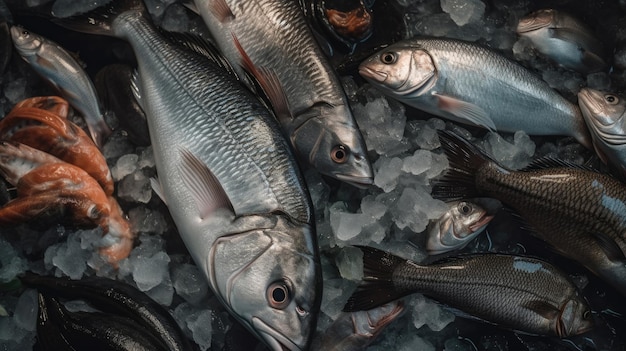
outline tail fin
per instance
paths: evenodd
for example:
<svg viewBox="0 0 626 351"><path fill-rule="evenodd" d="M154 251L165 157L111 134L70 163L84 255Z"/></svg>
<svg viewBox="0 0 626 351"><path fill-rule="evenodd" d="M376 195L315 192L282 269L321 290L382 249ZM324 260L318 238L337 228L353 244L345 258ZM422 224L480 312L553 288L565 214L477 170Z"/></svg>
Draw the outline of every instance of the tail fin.
<svg viewBox="0 0 626 351"><path fill-rule="evenodd" d="M147 13L142 0L115 0L86 13L64 18L54 18L52 21L59 25L68 29L91 34L114 36L111 26L114 20L121 14L130 11L134 11Z"/></svg>
<svg viewBox="0 0 626 351"><path fill-rule="evenodd" d="M441 199L448 201L481 196L475 186L475 172L488 162L494 162L491 157L462 137L452 132L439 130L438 133L441 145L449 161L450 167L446 173L435 184L433 188L432 194L434 198Z"/></svg>
<svg viewBox="0 0 626 351"><path fill-rule="evenodd" d="M370 247L360 246L356 246L363 251L364 275L363 282L350 297L342 311L349 312L371 309L392 301L411 293L411 291L404 289L399 289L394 285L393 278L394 271L401 265L407 262L407 260L384 251Z"/></svg>

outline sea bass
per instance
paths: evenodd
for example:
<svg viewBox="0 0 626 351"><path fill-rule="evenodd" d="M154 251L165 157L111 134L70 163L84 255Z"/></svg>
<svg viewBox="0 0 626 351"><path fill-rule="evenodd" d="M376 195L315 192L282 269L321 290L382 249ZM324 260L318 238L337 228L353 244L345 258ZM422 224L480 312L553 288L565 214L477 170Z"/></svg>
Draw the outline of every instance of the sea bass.
<svg viewBox="0 0 626 351"><path fill-rule="evenodd" d="M613 177L553 159L540 159L522 171L513 171L503 168L466 140L450 132L439 132L440 141L450 163L450 169L433 188L433 197L443 199L455 199L482 196L495 198L514 210L531 226L534 235L550 244L563 255L577 261L612 285L626 296L626 186Z"/></svg>
<svg viewBox="0 0 626 351"><path fill-rule="evenodd" d="M533 258L506 255L488 254L466 256L422 267L416 263L377 249L366 247L360 247L364 254L364 281L346 303L343 311L366 310L409 294L419 292L472 316L498 325L505 328L533 334L566 337L580 334L590 330L593 326L590 309L579 295L575 286L563 272L546 262Z"/></svg>
<svg viewBox="0 0 626 351"><path fill-rule="evenodd" d="M273 116L256 96L242 86L237 77L226 70L218 59L209 59L166 39L153 25L141 0L114 1L100 9L72 19L58 20L65 26L84 31L115 36L129 41L138 61L138 97L147 117L158 177L152 185L167 205L178 230L193 259L204 274L214 293L240 322L274 351L306 349L315 328L321 295L321 271L310 202L304 182L289 148Z"/></svg>
<svg viewBox="0 0 626 351"><path fill-rule="evenodd" d="M435 255L463 248L484 230L490 222L494 215L488 214L487 210L479 205L468 201L453 201L448 203L449 209L435 222L430 225L427 229L427 241L426 248L429 255Z"/></svg>
<svg viewBox="0 0 626 351"><path fill-rule="evenodd" d="M280 86L285 92L286 100L271 99L275 109L284 111L277 114L284 133L292 145L297 156L305 163L325 174L358 186L367 186L373 183L373 172L367 156L367 150L362 136L354 119L340 82L315 41L297 1L289 0L195 0L195 5L224 55L243 77L243 66L255 65L260 76L252 72L260 82L273 81L273 84L261 84L270 96L274 95L272 86ZM269 70L274 74L274 79L262 75Z"/></svg>
<svg viewBox="0 0 626 351"><path fill-rule="evenodd" d="M565 13L552 9L542 9L528 15L520 20L517 27L517 33L522 37L528 38L536 50L562 66L585 74L600 71L606 67L606 63L602 58L603 46L599 40L595 38L591 30L583 23L577 19Z"/></svg>
<svg viewBox="0 0 626 351"><path fill-rule="evenodd" d="M25 61L43 78L54 86L59 92L75 109L79 111L85 120L92 138L98 147L102 147L105 139L110 135L111 130L104 120L103 112L100 108L94 85L80 63L58 44L42 36L29 31L19 26L11 26L11 33L16 50Z"/></svg>
<svg viewBox="0 0 626 351"><path fill-rule="evenodd" d="M626 100L614 94L602 92L588 88L583 88L578 94L578 99L580 108L591 133L595 150L602 160L616 170L620 176L626 179Z"/></svg>
<svg viewBox="0 0 626 351"><path fill-rule="evenodd" d="M435 115L461 123L470 124L493 130L512 132L522 130L531 135L562 135L571 136L587 147L591 146L590 137L578 107L561 96L546 83L518 64L492 51L471 43L450 39L427 39L415 38L398 42L384 49L364 61L359 67L359 73L373 85L381 89L384 93L409 105Z"/></svg>

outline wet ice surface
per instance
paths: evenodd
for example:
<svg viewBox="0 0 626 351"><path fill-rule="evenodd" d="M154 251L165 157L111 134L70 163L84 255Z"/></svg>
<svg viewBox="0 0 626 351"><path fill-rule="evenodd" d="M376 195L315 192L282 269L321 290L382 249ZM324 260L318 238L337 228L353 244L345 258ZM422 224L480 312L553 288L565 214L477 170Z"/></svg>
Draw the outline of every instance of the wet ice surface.
<svg viewBox="0 0 626 351"><path fill-rule="evenodd" d="M356 76L344 76L343 80L356 119L364 134L375 170L375 185L364 191L323 177L311 170L304 172L315 208L325 283L318 330L323 330L338 317L347 298L355 289L362 274L361 252L350 245L372 245L418 262L428 259L423 244L425 226L445 210L444 204L430 196L431 184L447 167L447 159L441 154L436 130L450 129L469 138L508 168L524 168L531 160L548 155L581 164L589 161L591 154L569 138L533 138L524 133L496 134L452 124L416 111L385 97ZM156 172L151 148L135 147L125 134L117 131L105 145L104 153L116 183L116 194L138 235L137 244L129 258L121 262L118 270L111 269L97 254L97 248L106 243L99 230L77 230L57 225L44 229L24 226L0 231L0 285L25 270L75 278L96 274L117 279L136 286L168 308L186 334L203 349L227 350L235 342L256 344L250 335L227 341L235 323L213 295L182 245L164 206L150 188L149 180ZM578 88L585 86L623 91L626 87L626 28L615 30L603 41L617 44L612 52L614 65L610 72L583 76L561 69L537 56L513 32L518 19L532 10L549 4L529 1L505 0L491 2L476 0L397 0L390 3L399 11L406 26L405 38L416 35L443 36L475 41L492 47L530 68L566 97L574 99ZM388 327L368 350L545 350L618 350L623 344L623 329L610 330L624 321L609 316L616 298L584 270L575 267L567 269L575 280L586 287L589 300L595 303L599 328L586 336L564 341L513 334L485 324L457 317L447 309L418 293L407 298L407 312ZM7 315L0 310L0 350L30 350L34 342L33 291L27 290L22 293L0 294L0 303ZM462 252L505 252L555 256L541 245L529 240L517 230L518 224L505 214L499 214L486 231L467 246ZM15 60L1 79L0 103L5 113L21 98L52 93L19 61ZM167 30L205 33L196 18L172 0L146 0L150 13ZM69 15L86 10L99 1L57 1L57 12ZM619 16L626 20L623 12L592 8L591 24L607 26ZM572 1L557 1L557 8L577 8ZM32 6L50 2L46 0L26 0ZM556 262L570 268L571 262L554 258Z"/></svg>

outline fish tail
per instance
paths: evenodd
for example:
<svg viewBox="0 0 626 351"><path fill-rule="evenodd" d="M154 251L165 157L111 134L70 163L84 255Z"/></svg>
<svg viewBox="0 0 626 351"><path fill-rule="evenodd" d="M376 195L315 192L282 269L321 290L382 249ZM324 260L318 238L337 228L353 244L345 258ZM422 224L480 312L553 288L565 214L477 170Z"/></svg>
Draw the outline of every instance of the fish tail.
<svg viewBox="0 0 626 351"><path fill-rule="evenodd" d="M143 13L147 13L146 9L142 0L114 0L106 4L91 11L79 15L63 18L54 18L52 21L63 27L80 32L92 34L111 36L115 36L113 32L112 25L115 19L121 14L130 11L134 11Z"/></svg>
<svg viewBox="0 0 626 351"><path fill-rule="evenodd" d="M481 150L462 137L452 132L439 130L438 133L441 145L448 159L450 165L448 170L433 186L432 197L445 200L458 200L466 198L478 197L482 196L476 187L475 176L478 170L484 165L489 162L495 162Z"/></svg>
<svg viewBox="0 0 626 351"><path fill-rule="evenodd" d="M360 246L356 246L363 251L364 276L362 284L357 289L349 298L342 311L349 312L367 310L374 308L392 301L411 293L412 291L398 287L394 284L393 277L395 271L400 265L405 264L407 260L384 251L370 247Z"/></svg>

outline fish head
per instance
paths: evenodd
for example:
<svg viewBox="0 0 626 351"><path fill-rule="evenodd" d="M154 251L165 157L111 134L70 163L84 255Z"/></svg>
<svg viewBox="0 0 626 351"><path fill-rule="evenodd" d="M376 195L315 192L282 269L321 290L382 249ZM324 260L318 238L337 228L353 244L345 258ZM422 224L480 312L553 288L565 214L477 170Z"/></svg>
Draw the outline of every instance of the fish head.
<svg viewBox="0 0 626 351"><path fill-rule="evenodd" d="M43 38L40 36L25 29L25 28L16 25L11 27L10 30L13 42L15 47L22 56L31 56L37 53L39 49L43 43Z"/></svg>
<svg viewBox="0 0 626 351"><path fill-rule="evenodd" d="M309 226L297 225L282 216L276 220L273 227L253 230L223 237L217 240L211 250L209 267L213 267L209 280L216 294L239 320L254 334L274 351L293 350L303 350L307 348L315 331L321 299L321 270L313 231Z"/></svg>
<svg viewBox="0 0 626 351"><path fill-rule="evenodd" d="M429 233L429 238L427 244L427 249L430 254L439 254L450 250L462 248L470 241L484 230L493 217L486 209L479 205L471 202L463 201L456 201L449 203L450 208L439 220L439 225L434 227L434 230Z"/></svg>
<svg viewBox="0 0 626 351"><path fill-rule="evenodd" d="M606 144L611 147L616 147L626 145L626 100L614 94L599 91L587 88L583 88L578 94L579 104L583 116L588 127L593 135L600 139Z"/></svg>
<svg viewBox="0 0 626 351"><path fill-rule="evenodd" d="M531 32L539 30L544 28L548 28L554 25L556 18L557 12L551 9L543 9L534 12L522 18L519 22L516 30L518 34L522 34Z"/></svg>
<svg viewBox="0 0 626 351"><path fill-rule="evenodd" d="M558 336L562 338L581 334L593 329L593 321L590 309L584 301L578 296L576 295L568 300L561 308L559 317L556 322L556 332Z"/></svg>
<svg viewBox="0 0 626 351"><path fill-rule="evenodd" d="M436 83L437 73L437 69L434 61L428 51L418 45L406 44L399 44L390 46L373 55L360 64L359 69L359 73L373 85L387 91L393 96L399 98L403 98L418 96L429 90Z"/></svg>
<svg viewBox="0 0 626 351"><path fill-rule="evenodd" d="M339 106L316 106L307 113L315 114L306 118L306 122L299 126L290 135L291 141L299 158L305 161L321 173L335 178L360 188L366 188L373 183L373 171L366 151L366 147L361 132L355 124L344 119L332 118L332 115L340 113L344 115L351 112L346 108Z"/></svg>

